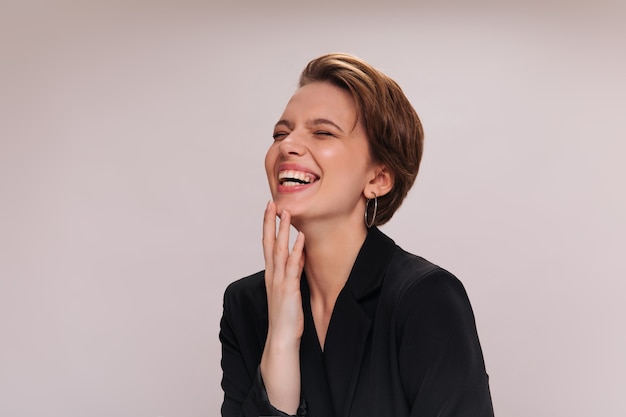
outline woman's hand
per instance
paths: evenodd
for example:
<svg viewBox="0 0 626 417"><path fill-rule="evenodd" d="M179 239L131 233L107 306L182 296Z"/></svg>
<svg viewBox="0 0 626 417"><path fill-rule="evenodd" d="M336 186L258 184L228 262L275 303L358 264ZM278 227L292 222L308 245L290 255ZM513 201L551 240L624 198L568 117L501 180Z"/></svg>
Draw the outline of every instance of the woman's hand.
<svg viewBox="0 0 626 417"><path fill-rule="evenodd" d="M302 308L302 300L300 292L300 280L304 262L304 235L299 231L291 253L289 252L290 213L284 210L280 215L280 224L276 233L276 206L274 202L269 202L265 212L263 234L263 247L265 263L265 281L268 300L269 328L268 336L271 336L273 342L279 342L283 345L288 344L299 344L304 328L304 320Z"/></svg>
<svg viewBox="0 0 626 417"><path fill-rule="evenodd" d="M262 375L270 403L277 409L290 414L295 414L300 401L300 373L299 354L300 342L304 328L304 317L302 307L302 298L300 290L300 280L305 260L304 249L304 235L299 231L291 252L289 251L290 215L285 209L280 215L280 223L276 233L276 206L274 202L269 202L265 211L263 231L263 247L265 263L265 280L268 304L268 314L269 324L266 342L260 366Z"/></svg>

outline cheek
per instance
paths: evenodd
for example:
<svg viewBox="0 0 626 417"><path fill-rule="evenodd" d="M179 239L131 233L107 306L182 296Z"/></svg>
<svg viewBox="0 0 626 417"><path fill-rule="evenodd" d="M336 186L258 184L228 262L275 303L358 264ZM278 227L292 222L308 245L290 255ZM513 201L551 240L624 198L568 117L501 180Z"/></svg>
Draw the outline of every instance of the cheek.
<svg viewBox="0 0 626 417"><path fill-rule="evenodd" d="M276 144L272 144L268 150L265 157L265 167L267 178L271 186L274 178L274 165L276 161L278 154L278 148Z"/></svg>

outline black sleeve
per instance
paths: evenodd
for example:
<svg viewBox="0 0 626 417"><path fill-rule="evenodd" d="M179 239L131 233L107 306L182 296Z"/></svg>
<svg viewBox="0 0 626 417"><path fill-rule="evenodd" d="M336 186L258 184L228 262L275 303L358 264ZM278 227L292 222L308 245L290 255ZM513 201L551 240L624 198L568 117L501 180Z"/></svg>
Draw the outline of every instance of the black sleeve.
<svg viewBox="0 0 626 417"><path fill-rule="evenodd" d="M223 373L221 386L224 392L224 399L221 409L222 417L248 417L271 416L289 417L289 415L277 409L270 404L261 376L259 368L260 357L262 349L254 349L254 344L249 339L255 332L252 327L253 320L245 321L246 311L231 311L234 297L229 287L225 293L223 315L220 322L220 332L219 337L222 347L222 355L221 364ZM242 339L248 339L247 344L240 345L237 329L247 334ZM298 416L306 414L306 408L303 401L298 411Z"/></svg>
<svg viewBox="0 0 626 417"><path fill-rule="evenodd" d="M410 417L493 417L493 409L483 357L476 329L474 316L468 297L462 285L453 275L442 269L438 269L413 283L403 295L398 309L399 365L404 395L411 410Z"/></svg>

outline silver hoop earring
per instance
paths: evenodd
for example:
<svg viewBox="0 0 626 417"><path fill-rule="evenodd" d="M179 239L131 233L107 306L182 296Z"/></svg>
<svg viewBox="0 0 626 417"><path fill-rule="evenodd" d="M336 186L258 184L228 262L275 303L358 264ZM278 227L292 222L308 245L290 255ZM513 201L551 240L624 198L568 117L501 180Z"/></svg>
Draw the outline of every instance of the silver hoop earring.
<svg viewBox="0 0 626 417"><path fill-rule="evenodd" d="M374 224L375 219L376 217L378 204L377 201L377 197L375 193L371 193L375 196L373 197L374 203L374 208L372 217L371 221L368 221L369 202L373 200L371 199L367 199L365 211L365 223L367 228L371 228Z"/></svg>

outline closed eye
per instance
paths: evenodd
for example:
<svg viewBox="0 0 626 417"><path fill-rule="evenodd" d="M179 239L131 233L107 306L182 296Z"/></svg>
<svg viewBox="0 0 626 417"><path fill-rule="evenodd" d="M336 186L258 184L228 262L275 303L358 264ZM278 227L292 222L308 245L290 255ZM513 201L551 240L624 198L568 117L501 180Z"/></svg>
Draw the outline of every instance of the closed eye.
<svg viewBox="0 0 626 417"><path fill-rule="evenodd" d="M285 138L288 134L289 133L280 131L278 132L274 132L272 136L275 141L281 140Z"/></svg>
<svg viewBox="0 0 626 417"><path fill-rule="evenodd" d="M326 131L316 131L313 133L317 136L327 136L334 137L335 135L330 132Z"/></svg>

